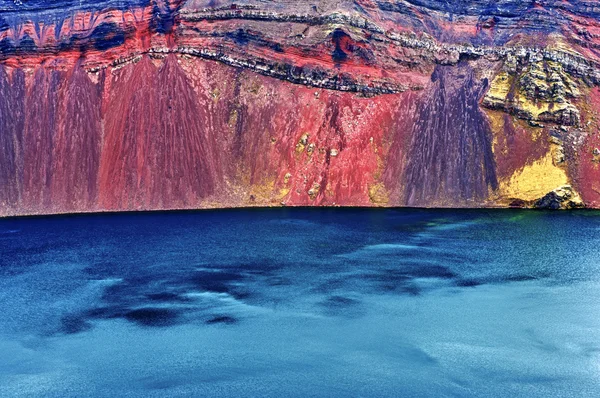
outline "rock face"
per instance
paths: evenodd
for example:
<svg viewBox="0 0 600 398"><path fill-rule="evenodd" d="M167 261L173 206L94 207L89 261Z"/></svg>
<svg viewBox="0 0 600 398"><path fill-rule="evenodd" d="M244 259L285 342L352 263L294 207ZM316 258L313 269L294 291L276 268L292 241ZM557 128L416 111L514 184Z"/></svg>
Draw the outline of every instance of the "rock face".
<svg viewBox="0 0 600 398"><path fill-rule="evenodd" d="M600 7L596 1L533 0L529 1L345 0L298 1L220 0L13 0L0 2L0 215L119 210L297 205L487 207L600 207Z"/></svg>
<svg viewBox="0 0 600 398"><path fill-rule="evenodd" d="M490 89L486 94L482 103L486 108L502 110L530 122L534 127L546 122L566 126L578 126L581 120L579 110L572 102L581 95L577 84L563 69L561 64L550 61L532 63L523 69L508 72L504 70L494 78Z"/></svg>
<svg viewBox="0 0 600 398"><path fill-rule="evenodd" d="M567 185L566 186L560 187L550 192L542 198L541 198L534 203L534 207L538 209L550 209L554 210L559 209L570 209L584 207L584 205L576 193L574 193L571 186Z"/></svg>
<svg viewBox="0 0 600 398"><path fill-rule="evenodd" d="M426 100L419 108L418 115L412 127L411 142L408 147L409 155L407 160L403 186L405 190L405 203L410 206L444 205L450 197L455 205L476 205L486 199L498 186L492 149L492 133L488 122L483 112L478 105L478 100L487 87L485 83L479 82L475 79L474 72L465 61L456 66L438 66L432 75L432 82L425 96Z"/></svg>

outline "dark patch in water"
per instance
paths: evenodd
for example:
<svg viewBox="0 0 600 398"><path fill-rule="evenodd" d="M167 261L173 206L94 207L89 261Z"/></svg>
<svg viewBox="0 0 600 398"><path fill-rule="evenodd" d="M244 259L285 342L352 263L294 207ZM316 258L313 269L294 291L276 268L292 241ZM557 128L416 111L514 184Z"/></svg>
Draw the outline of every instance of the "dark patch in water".
<svg viewBox="0 0 600 398"><path fill-rule="evenodd" d="M244 287L247 283L242 284L242 282L246 277L241 273L225 271L218 271L214 272L208 271L195 271L190 278L188 278L187 282L193 284L195 288L204 291L219 293L227 293L238 299L246 298L250 296L250 292Z"/></svg>
<svg viewBox="0 0 600 398"><path fill-rule="evenodd" d="M235 272L217 271L214 272L210 271L195 271L192 275L189 280L198 286L208 291L219 292L228 292L230 283L242 280L243 276L240 274Z"/></svg>
<svg viewBox="0 0 600 398"><path fill-rule="evenodd" d="M187 302L191 301L189 298L183 297L176 293L170 292L160 292L156 293L145 294L147 298L152 301L165 302Z"/></svg>
<svg viewBox="0 0 600 398"><path fill-rule="evenodd" d="M421 294L422 290L415 284L406 284L408 285L401 286L399 290L404 293L413 296L418 296Z"/></svg>
<svg viewBox="0 0 600 398"><path fill-rule="evenodd" d="M521 282L537 280L538 278L534 276L528 275L510 275L504 280L511 282Z"/></svg>
<svg viewBox="0 0 600 398"><path fill-rule="evenodd" d="M417 266L409 270L408 273L410 276L418 278L435 278L448 279L456 277L456 274L446 267L442 266Z"/></svg>
<svg viewBox="0 0 600 398"><path fill-rule="evenodd" d="M230 316L224 315L220 315L222 316L216 316L210 319L205 322L207 324L234 324L238 322L238 320L237 319Z"/></svg>
<svg viewBox="0 0 600 398"><path fill-rule="evenodd" d="M392 283L383 283L378 287L383 291L389 293L404 294L412 296L419 296L423 290L419 286L413 283L394 284Z"/></svg>
<svg viewBox="0 0 600 398"><path fill-rule="evenodd" d="M402 270L398 269L384 269L373 273L357 275L359 279L363 279L362 278L385 282L387 281L404 282L408 281L412 278Z"/></svg>
<svg viewBox="0 0 600 398"><path fill-rule="evenodd" d="M357 275L358 280L364 279L382 283L388 286L393 286L402 285L407 283L412 279L404 273L397 270L382 270L384 271L373 273Z"/></svg>
<svg viewBox="0 0 600 398"><path fill-rule="evenodd" d="M142 326L155 327L162 327L171 326L178 323L179 312L173 310L162 308L142 308L140 309L136 309L125 313L123 317L129 321Z"/></svg>
<svg viewBox="0 0 600 398"><path fill-rule="evenodd" d="M457 275L448 268L441 266L422 266L420 267L400 267L397 269L385 269L378 273L364 274L358 276L358 280L368 280L376 282L377 289L387 292L392 292L402 294L407 294L413 296L418 296L424 291L414 280L420 278L427 279L431 278L436 279L454 279Z"/></svg>
<svg viewBox="0 0 600 398"><path fill-rule="evenodd" d="M107 306L92 309L86 312L86 316L92 319L116 319L121 318L137 324L141 326L154 327L162 327L171 326L179 323L180 311L166 308L158 308L154 307L138 308L133 309L121 306Z"/></svg>
<svg viewBox="0 0 600 398"><path fill-rule="evenodd" d="M180 385L183 384L180 380L165 378L147 377L140 380L144 387L151 390L166 390L171 389Z"/></svg>
<svg viewBox="0 0 600 398"><path fill-rule="evenodd" d="M463 287L474 287L482 285L484 283L474 279L460 279L456 281L456 286Z"/></svg>
<svg viewBox="0 0 600 398"><path fill-rule="evenodd" d="M342 296L331 296L321 303L324 306L330 308L343 308L355 306L361 303L358 300Z"/></svg>
<svg viewBox="0 0 600 398"><path fill-rule="evenodd" d="M323 308L325 314L331 316L354 317L360 316L364 314L364 310L361 306L361 300L339 295L334 295L327 298L318 304Z"/></svg>
<svg viewBox="0 0 600 398"><path fill-rule="evenodd" d="M61 326L60 331L65 334L74 334L86 331L90 329L93 326L82 317L78 315L70 314L72 315L65 315L61 320Z"/></svg>

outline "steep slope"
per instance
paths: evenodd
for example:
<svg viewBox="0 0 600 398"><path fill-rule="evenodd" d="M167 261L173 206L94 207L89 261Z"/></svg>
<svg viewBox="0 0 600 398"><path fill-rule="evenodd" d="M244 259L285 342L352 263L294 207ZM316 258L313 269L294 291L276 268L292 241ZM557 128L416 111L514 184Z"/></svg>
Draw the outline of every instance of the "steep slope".
<svg viewBox="0 0 600 398"><path fill-rule="evenodd" d="M190 0L8 1L0 1L0 211L1 215L85 211L291 205L425 206L456 207L600 207L600 68L600 8L595 1L559 0L503 1L373 0L269 1Z"/></svg>

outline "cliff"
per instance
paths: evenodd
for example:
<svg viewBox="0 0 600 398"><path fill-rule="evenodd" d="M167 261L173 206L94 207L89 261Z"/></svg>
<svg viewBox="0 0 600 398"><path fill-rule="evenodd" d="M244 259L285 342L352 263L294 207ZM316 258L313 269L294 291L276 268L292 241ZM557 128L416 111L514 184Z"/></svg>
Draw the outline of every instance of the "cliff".
<svg viewBox="0 0 600 398"><path fill-rule="evenodd" d="M370 0L272 1L185 0L4 0L0 2L0 215L123 210L298 205L465 207L600 207L600 6L596 1L564 0L514 1Z"/></svg>

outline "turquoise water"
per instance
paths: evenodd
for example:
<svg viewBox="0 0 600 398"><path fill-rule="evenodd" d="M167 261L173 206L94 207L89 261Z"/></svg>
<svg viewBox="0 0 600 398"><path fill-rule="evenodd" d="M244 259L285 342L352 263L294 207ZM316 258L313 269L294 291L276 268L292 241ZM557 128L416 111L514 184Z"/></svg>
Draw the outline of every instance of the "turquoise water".
<svg viewBox="0 0 600 398"><path fill-rule="evenodd" d="M154 397L177 396L228 397L266 397L525 396L597 396L600 386L600 212L464 211L332 209L273 209L172 213L94 215L0 220L0 396L63 397Z"/></svg>

